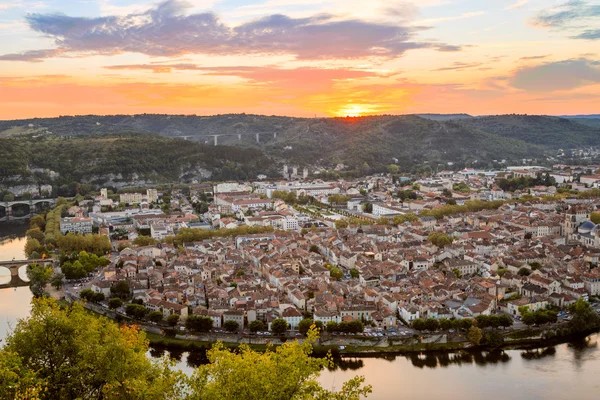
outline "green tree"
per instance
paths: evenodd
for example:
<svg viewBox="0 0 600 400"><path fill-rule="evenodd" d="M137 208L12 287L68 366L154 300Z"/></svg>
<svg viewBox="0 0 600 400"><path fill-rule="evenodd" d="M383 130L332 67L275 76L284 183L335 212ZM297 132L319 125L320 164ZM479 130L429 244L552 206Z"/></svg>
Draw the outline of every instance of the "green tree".
<svg viewBox="0 0 600 400"><path fill-rule="evenodd" d="M298 330L300 334L305 335L306 335L310 328L313 323L313 320L309 318L304 318L306 319L301 320L298 325Z"/></svg>
<svg viewBox="0 0 600 400"><path fill-rule="evenodd" d="M278 318L280 319L276 319L271 322L271 331L276 335L283 335L286 331L288 329L288 325L286 321L284 319Z"/></svg>
<svg viewBox="0 0 600 400"><path fill-rule="evenodd" d="M441 232L433 232L429 234L428 239L432 244L440 248L443 248L453 242L453 239L445 233Z"/></svg>
<svg viewBox="0 0 600 400"><path fill-rule="evenodd" d="M40 264L33 263L27 266L27 275L29 279L30 288L32 292L35 297L41 297L44 293L45 288L50 281L51 281L53 272L51 267Z"/></svg>
<svg viewBox="0 0 600 400"><path fill-rule="evenodd" d="M336 267L331 267L330 270L330 276L335 279L338 280L342 279L344 276L344 274L342 270Z"/></svg>
<svg viewBox="0 0 600 400"><path fill-rule="evenodd" d="M501 326L505 328L507 328L513 325L513 319L508 315L504 314L500 314L498 317L500 325Z"/></svg>
<svg viewBox="0 0 600 400"><path fill-rule="evenodd" d="M572 319L569 321L568 326L569 330L573 333L589 332L588 331L600 328L600 317L591 306L588 302L581 298L569 306L569 311L572 315Z"/></svg>
<svg viewBox="0 0 600 400"><path fill-rule="evenodd" d="M353 279L359 278L359 272L356 268L352 268L351 270L350 268L350 274Z"/></svg>
<svg viewBox="0 0 600 400"><path fill-rule="evenodd" d="M452 324L451 320L445 318L441 318L439 321L441 331L442 330L448 330L452 328Z"/></svg>
<svg viewBox="0 0 600 400"><path fill-rule="evenodd" d="M223 325L224 329L230 332L234 332L238 330L239 328L239 323L235 321L231 320L227 320L229 321L225 321Z"/></svg>
<svg viewBox="0 0 600 400"><path fill-rule="evenodd" d="M531 270L529 268L525 267L521 267L518 272L518 275L523 276L529 276L531 274Z"/></svg>
<svg viewBox="0 0 600 400"><path fill-rule="evenodd" d="M60 290L61 289L63 285L63 281L65 277L66 276L62 273L56 273L52 275L50 283L56 290Z"/></svg>
<svg viewBox="0 0 600 400"><path fill-rule="evenodd" d="M133 244L139 246L149 246L157 244L157 240L151 237L142 235L139 235L133 240Z"/></svg>
<svg viewBox="0 0 600 400"><path fill-rule="evenodd" d="M340 219L335 222L336 229L344 229L348 227L348 223L347 220Z"/></svg>
<svg viewBox="0 0 600 400"><path fill-rule="evenodd" d="M43 251L43 248L41 244L38 240L33 238L29 238L26 242L24 249L24 251L28 258L32 258L32 255L36 253L38 254Z"/></svg>
<svg viewBox="0 0 600 400"><path fill-rule="evenodd" d="M427 328L424 320L420 318L417 318L412 321L411 325L413 329L420 331L426 330Z"/></svg>
<svg viewBox="0 0 600 400"><path fill-rule="evenodd" d="M400 168L399 166L394 164L391 164L387 166L387 172L390 174L394 175L399 173L400 172Z"/></svg>
<svg viewBox="0 0 600 400"><path fill-rule="evenodd" d="M79 294L81 299L91 302L93 301L95 292L92 290L88 288L89 289L85 289L81 290Z"/></svg>
<svg viewBox="0 0 600 400"><path fill-rule="evenodd" d="M437 319L429 318L425 320L425 325L426 329L433 332L438 330L440 327L439 321Z"/></svg>
<svg viewBox="0 0 600 400"><path fill-rule="evenodd" d="M22 398L61 399L101 399L108 400L145 398L153 400L183 398L184 375L171 369L172 363L166 359L151 361L146 355L148 348L145 334L132 327L120 326L105 318L100 318L85 311L81 305L76 303L64 309L50 299L38 299L33 302L31 317L20 320L13 332L6 338L6 345L0 352L0 389L5 382L7 366L3 360L9 360L12 371L21 370L12 389L23 392L25 385L34 392L39 387L44 387L39 396ZM11 398L11 393L2 390L0 398Z"/></svg>
<svg viewBox="0 0 600 400"><path fill-rule="evenodd" d="M339 327L338 328L338 323L334 321L329 321L326 325L326 330L329 332L334 332L338 331Z"/></svg>
<svg viewBox="0 0 600 400"><path fill-rule="evenodd" d="M504 343L504 338L502 334L496 330L486 331L484 338L485 344L490 347L495 348L501 348Z"/></svg>
<svg viewBox="0 0 600 400"><path fill-rule="evenodd" d="M467 339L474 345L479 345L481 340L483 336L482 331L481 329L475 326L473 326L468 330L467 335Z"/></svg>
<svg viewBox="0 0 600 400"><path fill-rule="evenodd" d="M160 311L152 311L148 313L147 318L152 322L158 323L159 322L163 320L163 313ZM116 298L119 300L121 299Z"/></svg>
<svg viewBox="0 0 600 400"><path fill-rule="evenodd" d="M289 341L275 348L270 347L264 352L253 351L246 345L241 345L235 353L219 343L206 353L210 363L199 367L191 378L191 395L188 400L217 400L221 399L270 400L282 399L299 400L303 399L328 400L356 400L366 397L371 391L371 386L364 386L364 378L357 377L343 384L340 392L331 392L321 387L317 380L321 370L332 365L331 359L312 357L312 347L317 339L317 332L313 329L304 342Z"/></svg>
<svg viewBox="0 0 600 400"><path fill-rule="evenodd" d="M137 304L127 304L125 310L126 310L126 314L131 317L137 319L141 319L145 317L147 313L147 309L143 305Z"/></svg>
<svg viewBox="0 0 600 400"><path fill-rule="evenodd" d="M126 299L130 294L130 288L127 282L123 280L120 280L113 286L110 288L111 293L118 297L122 299Z"/></svg>
<svg viewBox="0 0 600 400"><path fill-rule="evenodd" d="M38 229L42 231L44 231L46 223L46 221L44 217L40 215L35 215L37 216L33 216L30 220L30 228L33 229Z"/></svg>
<svg viewBox="0 0 600 400"><path fill-rule="evenodd" d="M254 333L266 330L265 324L261 321L259 320L255 320L251 322L250 322L248 326L250 331Z"/></svg>
<svg viewBox="0 0 600 400"><path fill-rule="evenodd" d="M591 212L590 215L590 220L595 224L600 224L600 212Z"/></svg>
<svg viewBox="0 0 600 400"><path fill-rule="evenodd" d="M123 303L121 299L116 297L114 298L110 298L108 302L108 305L110 309L114 309L113 310L121 307Z"/></svg>
<svg viewBox="0 0 600 400"><path fill-rule="evenodd" d="M33 228L28 230L27 229L26 236L29 238L38 240L39 243L43 243L45 239L45 236L41 229L37 228Z"/></svg>
<svg viewBox="0 0 600 400"><path fill-rule="evenodd" d="M191 315L186 320L186 328L191 331L200 332L207 332L211 330L213 326L213 319L207 316L203 316Z"/></svg>
<svg viewBox="0 0 600 400"><path fill-rule="evenodd" d="M174 327L178 324L180 317L178 314L172 314L167 317L167 324L172 327Z"/></svg>

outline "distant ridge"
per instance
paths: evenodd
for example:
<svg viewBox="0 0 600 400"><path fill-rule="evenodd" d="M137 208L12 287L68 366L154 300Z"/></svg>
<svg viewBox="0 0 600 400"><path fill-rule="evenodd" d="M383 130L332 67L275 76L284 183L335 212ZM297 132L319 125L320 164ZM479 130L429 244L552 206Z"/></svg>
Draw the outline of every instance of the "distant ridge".
<svg viewBox="0 0 600 400"><path fill-rule="evenodd" d="M440 114L426 113L424 114L413 114L415 115L422 118L431 120L436 121L445 121L461 119L469 119L474 117L470 115L465 113L455 114Z"/></svg>

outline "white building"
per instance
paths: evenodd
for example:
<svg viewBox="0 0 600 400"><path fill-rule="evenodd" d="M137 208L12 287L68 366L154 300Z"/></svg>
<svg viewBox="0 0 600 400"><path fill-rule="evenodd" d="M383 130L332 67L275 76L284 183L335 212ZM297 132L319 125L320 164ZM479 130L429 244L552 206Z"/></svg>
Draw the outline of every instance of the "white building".
<svg viewBox="0 0 600 400"><path fill-rule="evenodd" d="M84 218L75 217L71 218L61 218L60 223L60 230L63 235L69 232L74 233L79 233L83 234L92 233L92 228L93 224L91 218Z"/></svg>

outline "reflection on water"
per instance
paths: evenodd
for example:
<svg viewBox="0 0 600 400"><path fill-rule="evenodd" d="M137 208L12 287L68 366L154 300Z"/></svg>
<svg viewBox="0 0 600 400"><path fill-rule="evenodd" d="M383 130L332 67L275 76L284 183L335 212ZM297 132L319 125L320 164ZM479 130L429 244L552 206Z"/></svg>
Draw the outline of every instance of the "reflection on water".
<svg viewBox="0 0 600 400"><path fill-rule="evenodd" d="M553 345L552 347L543 348L539 349L530 349L522 352L521 355L522 358L528 360L537 360L542 359L546 357L554 357L556 353L556 349Z"/></svg>

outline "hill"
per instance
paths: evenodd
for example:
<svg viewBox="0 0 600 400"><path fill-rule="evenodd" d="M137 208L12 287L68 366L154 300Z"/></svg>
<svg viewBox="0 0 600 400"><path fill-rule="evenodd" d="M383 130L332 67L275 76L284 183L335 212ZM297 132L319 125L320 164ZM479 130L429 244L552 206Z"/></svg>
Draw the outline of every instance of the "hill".
<svg viewBox="0 0 600 400"><path fill-rule="evenodd" d="M468 119L473 118L471 115L462 113L463 114L414 114L417 116L426 119L428 119L436 121L445 121L459 119Z"/></svg>
<svg viewBox="0 0 600 400"><path fill-rule="evenodd" d="M31 178L35 169L49 169L59 173L61 185L76 181L93 182L138 179L156 181L187 181L195 179L236 179L253 178L262 173L276 178L282 163L327 169L340 164L345 164L344 174L356 176L374 172L383 172L390 163L397 162L404 172L425 164L437 169L440 164L454 163L455 168L468 165L497 166L493 161L504 159L512 163L528 157L543 162L558 149L600 145L600 129L558 117L512 115L482 117L454 114L453 119L443 120L449 116L433 115L427 119L416 115L333 118L300 118L238 114L210 116L158 115L85 116L7 121L0 121L0 178L6 182L17 181L19 177ZM186 136L190 141L168 139ZM212 145L216 134L219 146Z"/></svg>
<svg viewBox="0 0 600 400"><path fill-rule="evenodd" d="M267 173L274 163L260 151L255 149L224 146L215 147L187 141L171 139L154 135L133 133L128 135L116 136L91 136L84 138L39 138L25 137L0 139L0 185L7 186L29 183L51 183L58 186L80 183L101 184L109 183L119 185L128 183L133 180L157 183L199 180L204 179L222 180L255 179L257 174Z"/></svg>
<svg viewBox="0 0 600 400"><path fill-rule="evenodd" d="M482 130L488 133L502 137L520 140L532 144L547 147L552 149L565 148L574 148L588 146L598 146L600 142L600 129L583 125L572 120L556 117L520 115L502 115L459 120L460 124L466 127Z"/></svg>

